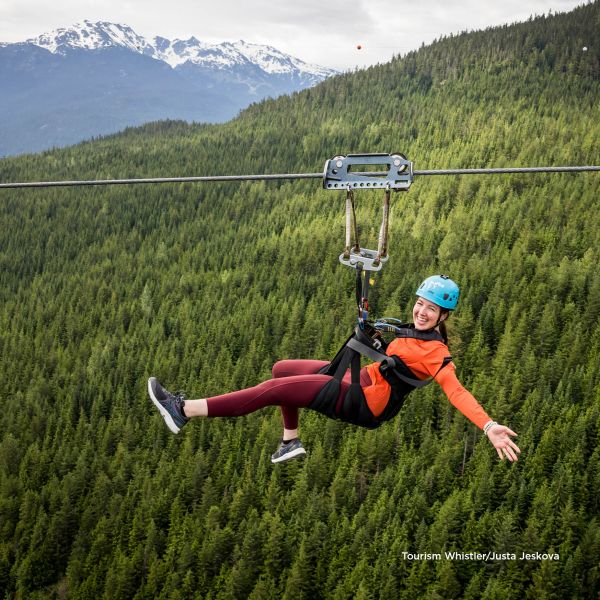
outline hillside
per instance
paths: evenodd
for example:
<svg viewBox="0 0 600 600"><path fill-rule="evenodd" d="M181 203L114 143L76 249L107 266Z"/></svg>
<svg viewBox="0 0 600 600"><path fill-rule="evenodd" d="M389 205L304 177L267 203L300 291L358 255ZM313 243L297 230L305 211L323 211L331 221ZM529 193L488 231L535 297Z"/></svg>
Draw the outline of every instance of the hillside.
<svg viewBox="0 0 600 600"><path fill-rule="evenodd" d="M461 379L493 417L518 431L522 457L515 465L500 462L488 441L432 386L413 394L398 417L375 432L359 430L311 413L301 415L301 437L308 451L307 460L273 467L268 460L280 436L280 416L274 408L242 419L200 421L173 437L153 411L145 392L147 376L156 375L167 385L196 398L253 384L269 376L273 361L286 357L329 358L353 325L352 274L336 262L343 243L343 195L320 190L317 182L148 186L0 192L0 375L3 382L0 454L0 595L18 598L374 598L595 598L599 588L600 496L600 227L598 174L559 175L417 178L409 193L393 195L390 258L374 290L374 314L409 317L416 285L429 273L447 272L463 287L460 308L451 320L450 345ZM254 105L228 124L190 126L180 122L160 122L66 149L0 161L1 181L319 171L327 157L353 152L402 151L418 168L599 164L600 3L594 2L567 14L537 18L525 23L447 38L383 65L331 79L310 90ZM358 196L365 236L375 240L380 197ZM505 559L446 558L445 552L495 552ZM559 554L559 560L539 560L534 553ZM437 553L445 558L416 559L411 555Z"/></svg>

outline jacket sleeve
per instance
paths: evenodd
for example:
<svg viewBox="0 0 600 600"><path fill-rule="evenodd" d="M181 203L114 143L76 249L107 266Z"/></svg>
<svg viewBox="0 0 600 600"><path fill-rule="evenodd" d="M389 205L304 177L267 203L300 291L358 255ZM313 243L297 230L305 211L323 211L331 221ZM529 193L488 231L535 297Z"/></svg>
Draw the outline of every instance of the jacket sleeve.
<svg viewBox="0 0 600 600"><path fill-rule="evenodd" d="M463 387L456 376L454 363L450 363L440 370L435 377L436 380L448 398L451 404L478 427L482 429L487 422L492 420L470 392Z"/></svg>

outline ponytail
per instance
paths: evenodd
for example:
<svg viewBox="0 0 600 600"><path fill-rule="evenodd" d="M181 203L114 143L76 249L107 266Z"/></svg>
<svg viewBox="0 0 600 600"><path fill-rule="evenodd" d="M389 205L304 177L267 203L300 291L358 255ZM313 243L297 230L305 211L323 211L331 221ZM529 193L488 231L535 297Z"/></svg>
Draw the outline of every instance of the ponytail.
<svg viewBox="0 0 600 600"><path fill-rule="evenodd" d="M448 337L447 330L445 322L441 322L439 326L440 333L446 346L447 344L448 346Z"/></svg>
<svg viewBox="0 0 600 600"><path fill-rule="evenodd" d="M448 317L447 316L445 320L440 323L439 324L439 330L445 344L448 345L448 334L446 325L446 321ZM450 311L446 310L442 312L442 314L446 313L449 317Z"/></svg>

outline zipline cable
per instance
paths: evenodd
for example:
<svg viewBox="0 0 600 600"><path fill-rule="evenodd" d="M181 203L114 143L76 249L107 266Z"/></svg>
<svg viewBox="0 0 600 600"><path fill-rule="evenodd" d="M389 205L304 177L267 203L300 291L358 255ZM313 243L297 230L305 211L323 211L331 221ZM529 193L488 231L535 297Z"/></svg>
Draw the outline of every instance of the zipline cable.
<svg viewBox="0 0 600 600"><path fill-rule="evenodd" d="M600 171L600 166L560 166L556 167L520 167L498 168L450 169L428 170L414 171L414 175L452 175L475 174L496 174L519 173L552 173L571 172L594 171Z"/></svg>
<svg viewBox="0 0 600 600"><path fill-rule="evenodd" d="M323 172L318 173L265 174L255 175L233 175L157 178L108 179L100 180L52 181L30 182L16 182L0 183L0 189L66 187L147 184L186 183L250 181L289 180L312 179L323 179ZM528 173L559 173L600 171L600 166L559 166L555 167L520 167L498 168L448 169L424 170L413 170L413 176L462 175ZM371 172L363 174L371 176L385 175L385 173ZM355 173L359 176L364 173Z"/></svg>
<svg viewBox="0 0 600 600"><path fill-rule="evenodd" d="M181 183L214 182L243 181L307 179L323 178L323 173L306 173L302 174L279 174L245 175L204 176L192 177L152 178L130 179L81 180L77 181L57 181L35 182L13 183L0 183L0 189L5 188L33 188L56 187L94 186L117 185L148 184Z"/></svg>

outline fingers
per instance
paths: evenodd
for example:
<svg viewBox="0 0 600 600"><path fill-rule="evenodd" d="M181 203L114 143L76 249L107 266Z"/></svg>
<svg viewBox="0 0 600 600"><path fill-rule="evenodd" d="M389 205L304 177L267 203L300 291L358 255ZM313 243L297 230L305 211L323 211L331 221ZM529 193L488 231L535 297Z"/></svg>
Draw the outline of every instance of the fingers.
<svg viewBox="0 0 600 600"><path fill-rule="evenodd" d="M520 448L511 440L509 438L507 442L509 444L511 448L515 450L516 452L520 454L521 452Z"/></svg>
<svg viewBox="0 0 600 600"><path fill-rule="evenodd" d="M499 442L495 447L498 453L501 460L504 460L505 455L512 463L518 461L518 455L521 451L512 440L508 439L505 441Z"/></svg>
<svg viewBox="0 0 600 600"><path fill-rule="evenodd" d="M506 433L503 433L495 439L491 440L501 460L504 460L505 457L512 462L518 461L518 456L521 452L520 448L510 439Z"/></svg>
<svg viewBox="0 0 600 600"><path fill-rule="evenodd" d="M511 462L515 462L519 460L513 449L508 446L504 446L503 450L506 456Z"/></svg>

